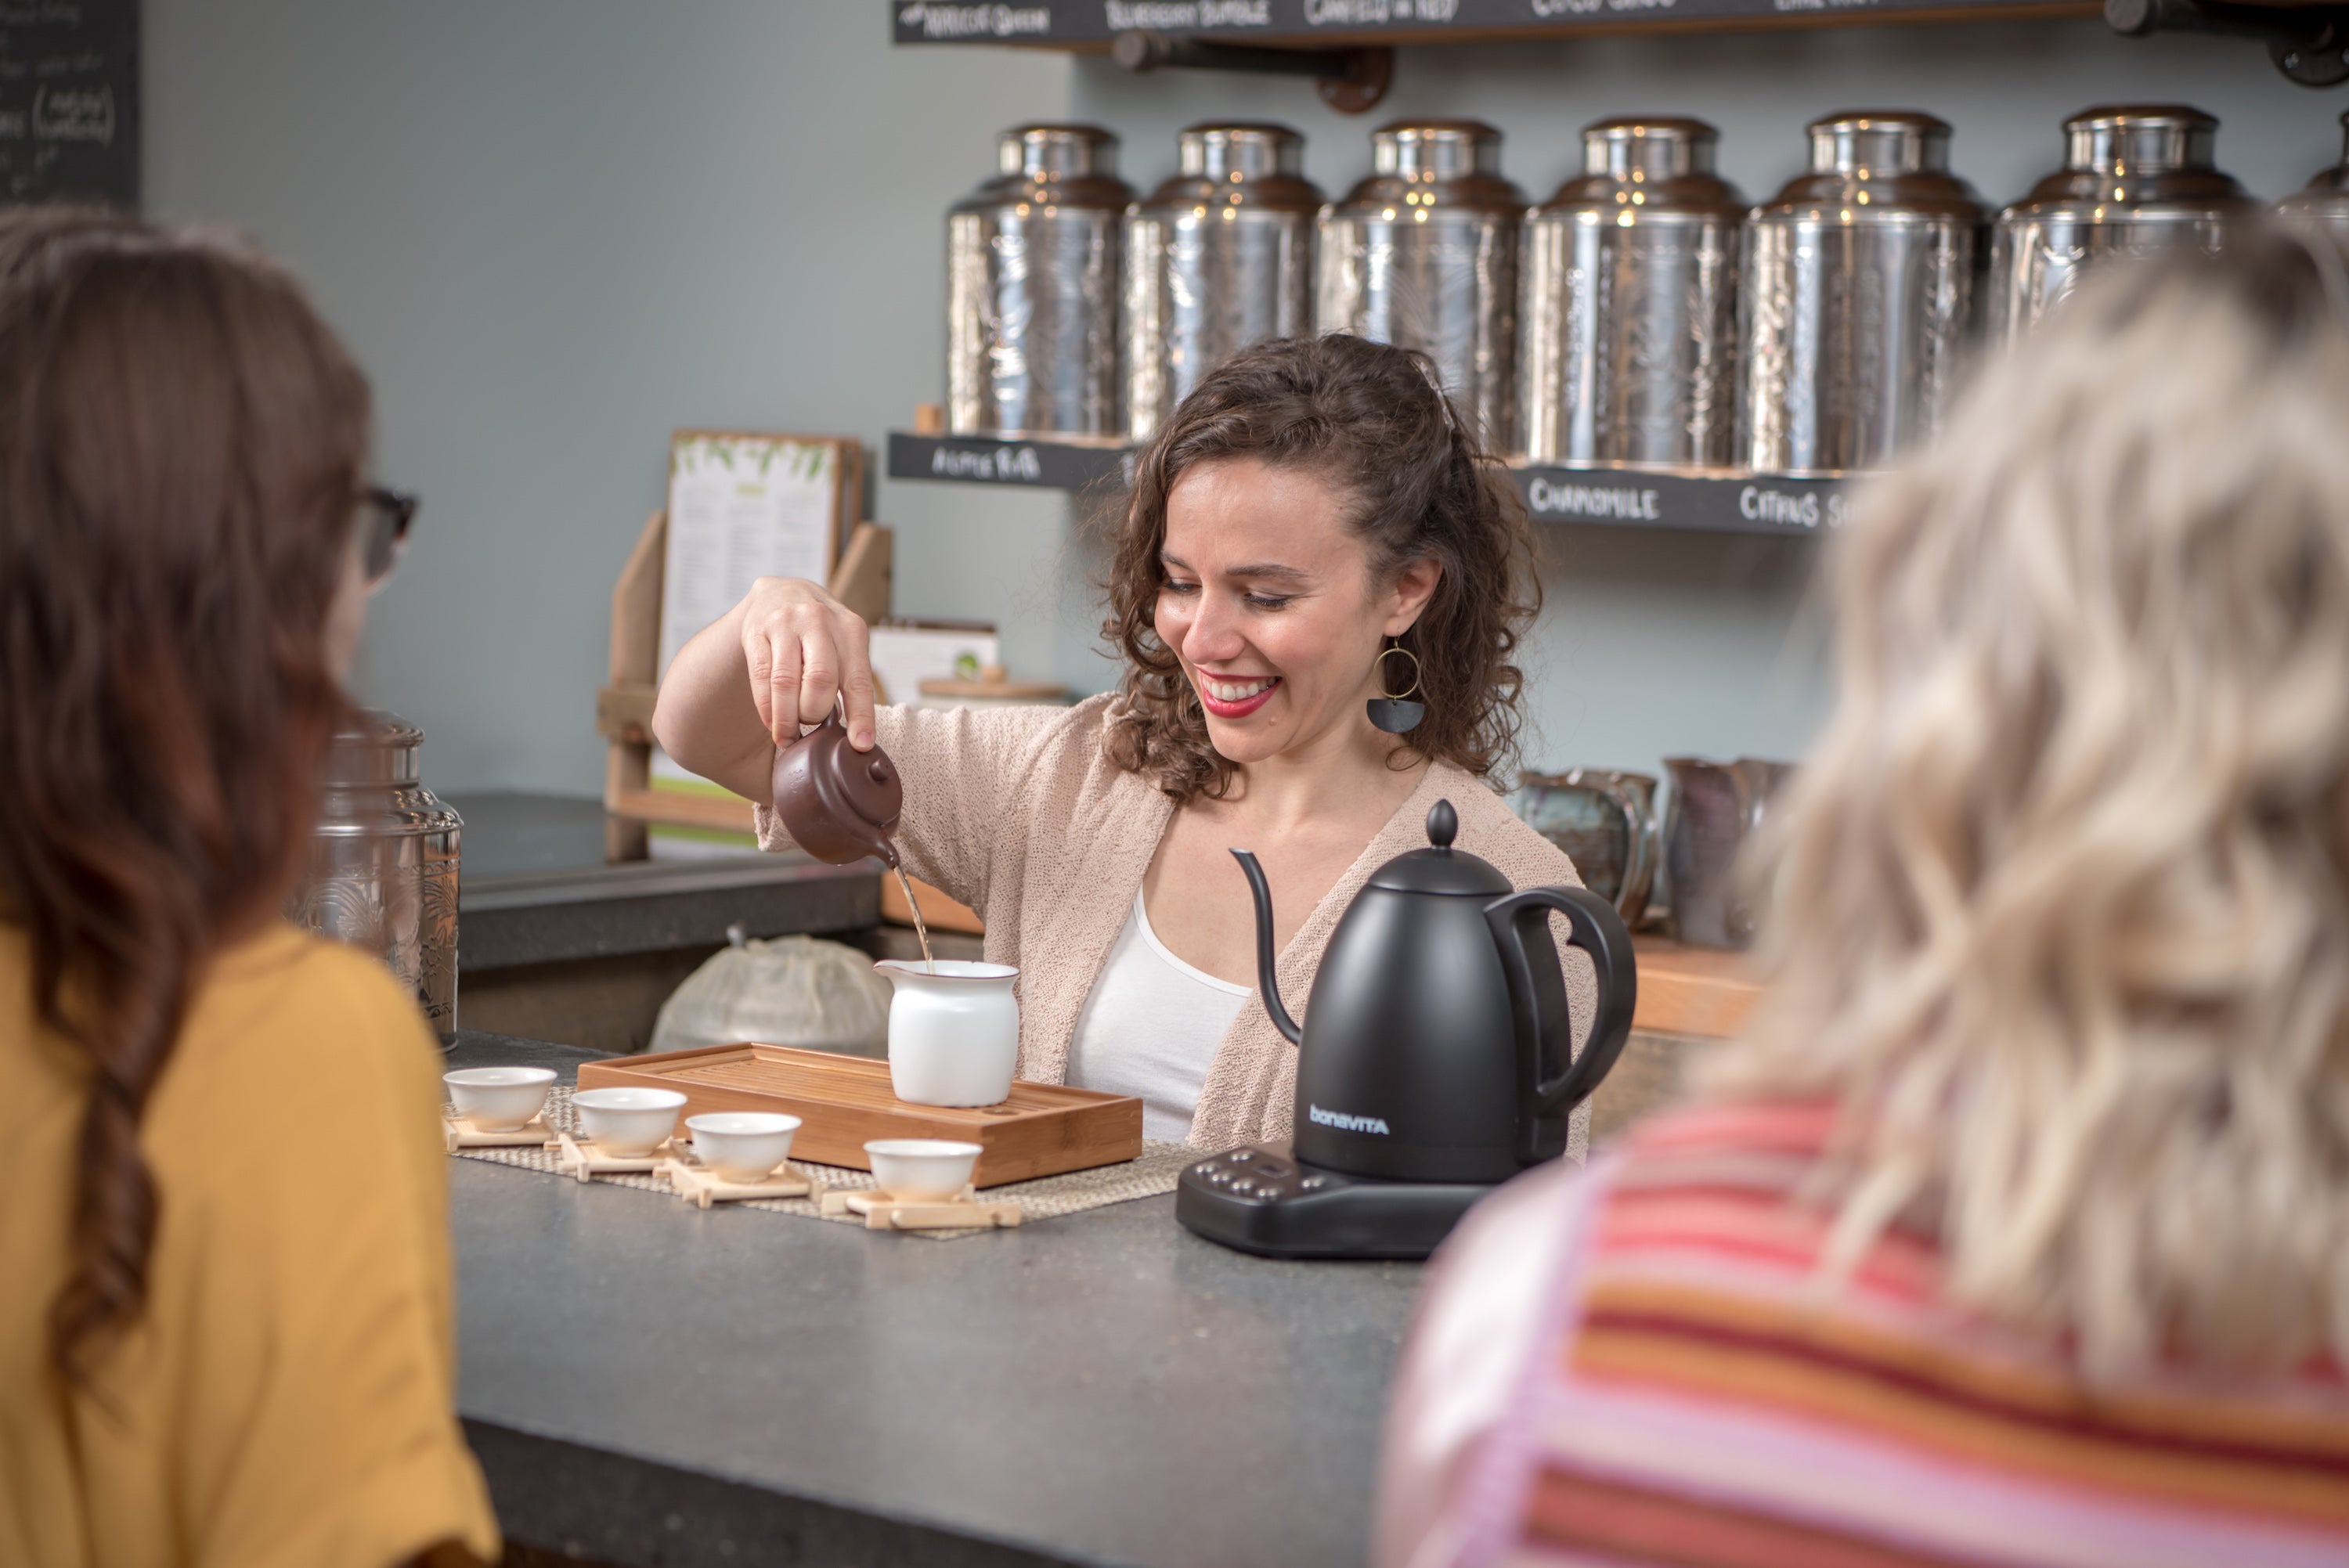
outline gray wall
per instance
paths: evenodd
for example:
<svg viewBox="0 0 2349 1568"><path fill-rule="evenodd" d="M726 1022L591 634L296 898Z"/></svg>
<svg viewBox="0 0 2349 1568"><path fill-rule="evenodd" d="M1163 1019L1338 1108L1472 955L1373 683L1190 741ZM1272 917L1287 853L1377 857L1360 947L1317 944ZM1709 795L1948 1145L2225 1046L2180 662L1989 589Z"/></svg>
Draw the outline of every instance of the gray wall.
<svg viewBox="0 0 2349 1568"><path fill-rule="evenodd" d="M1506 130L1508 171L1537 196L1568 173L1579 124L1616 111L1692 110L1723 129L1724 172L1759 198L1795 169L1803 119L1834 106L1921 106L1955 123L1957 165L1992 201L2011 200L2054 161L2060 117L2096 100L2186 98L2221 116L2220 160L2259 191L2280 195L2333 158L2345 96L2292 88L2246 42L2113 39L2096 24L1829 30L1403 51L1391 100L1367 119L1334 115L1301 82L1185 73L1129 79L1103 62L996 49L891 49L879 4L709 0L657 7L618 0L149 0L146 77L150 210L240 223L301 271L377 379L384 475L426 493L417 547L377 606L360 675L364 693L428 728L428 774L440 786L594 791L601 775L591 700L605 663L609 583L645 516L660 503L666 432L684 423L847 432L872 447L941 391L941 210L988 170L991 132L1019 119L1079 114L1123 135L1127 176L1145 187L1169 171L1175 128L1213 114L1281 118L1308 133L1309 171L1334 192L1365 170L1369 126L1392 114L1478 114ZM1667 751L1794 753L1815 726L1826 695L1803 596L1814 547L1797 542L1553 529L1548 610L1534 654L1535 761L1649 765ZM1014 668L1102 687L1083 577L1097 562L1057 496L879 481L873 512L898 527L900 612L997 618Z"/></svg>
<svg viewBox="0 0 2349 1568"><path fill-rule="evenodd" d="M680 424L855 434L874 449L937 388L942 372L942 208L981 170L992 130L1024 116L1065 112L1071 66L1059 55L891 50L878 5L790 0L150 0L146 8L148 209L158 216L220 218L248 228L302 274L375 378L384 477L424 494L413 550L376 604L358 680L363 694L425 727L427 777L441 789L528 788L592 795L602 784L592 705L605 667L611 583L647 515L663 504L667 433ZM882 489L876 514L901 524L899 602L907 611L1018 620L1011 656L1031 670L1053 663L1061 511L1056 500L905 485Z"/></svg>

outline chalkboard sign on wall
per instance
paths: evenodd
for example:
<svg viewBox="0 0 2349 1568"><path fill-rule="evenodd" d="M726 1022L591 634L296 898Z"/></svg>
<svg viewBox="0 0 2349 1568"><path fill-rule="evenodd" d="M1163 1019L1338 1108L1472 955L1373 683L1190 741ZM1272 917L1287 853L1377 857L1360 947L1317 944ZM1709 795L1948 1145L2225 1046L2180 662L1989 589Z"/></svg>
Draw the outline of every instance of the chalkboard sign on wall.
<svg viewBox="0 0 2349 1568"><path fill-rule="evenodd" d="M63 198L100 201L135 209L139 199L138 0L0 0L0 201L17 202Z"/></svg>

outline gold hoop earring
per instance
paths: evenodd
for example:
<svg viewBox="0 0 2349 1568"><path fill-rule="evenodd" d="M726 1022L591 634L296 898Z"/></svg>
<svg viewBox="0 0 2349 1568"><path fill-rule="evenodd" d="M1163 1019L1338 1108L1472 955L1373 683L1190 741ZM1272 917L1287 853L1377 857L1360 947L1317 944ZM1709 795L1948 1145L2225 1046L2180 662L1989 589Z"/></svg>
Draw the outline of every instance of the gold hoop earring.
<svg viewBox="0 0 2349 1568"><path fill-rule="evenodd" d="M1412 731L1423 721L1426 706L1422 702L1406 700L1420 689L1420 664L1414 653L1396 641L1380 652L1374 662L1381 696L1370 700L1366 706L1371 723L1382 732L1400 735ZM1387 656L1400 653L1412 661L1411 684L1401 693L1387 692L1382 663Z"/></svg>

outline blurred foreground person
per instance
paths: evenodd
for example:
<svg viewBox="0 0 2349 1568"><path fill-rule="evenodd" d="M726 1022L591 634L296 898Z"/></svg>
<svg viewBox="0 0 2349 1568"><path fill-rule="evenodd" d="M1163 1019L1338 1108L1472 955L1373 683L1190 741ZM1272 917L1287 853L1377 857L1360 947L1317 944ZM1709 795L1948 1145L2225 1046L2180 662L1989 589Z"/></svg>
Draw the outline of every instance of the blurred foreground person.
<svg viewBox="0 0 2349 1568"><path fill-rule="evenodd" d="M21 209L0 219L0 1564L318 1568L495 1557L500 1546L481 1480L454 1418L451 1300L435 1045L415 1006L377 962L287 926L279 912L306 851L317 779L371 586L390 566L408 507L367 483L370 394L363 377L285 274L237 247L104 214Z"/></svg>
<svg viewBox="0 0 2349 1568"><path fill-rule="evenodd" d="M1790 802L1777 862L1766 1011L1703 1074L1692 1106L1644 1125L1588 1170L1530 1172L1476 1211L1443 1256L1413 1336L1389 1430L1378 1557L1381 1564L2002 1565L2256 1567L2349 1563L2349 283L2337 258L2259 234L2227 253L2095 284L2013 358L1988 369L1940 446L1871 492L1838 560L1839 708Z"/></svg>

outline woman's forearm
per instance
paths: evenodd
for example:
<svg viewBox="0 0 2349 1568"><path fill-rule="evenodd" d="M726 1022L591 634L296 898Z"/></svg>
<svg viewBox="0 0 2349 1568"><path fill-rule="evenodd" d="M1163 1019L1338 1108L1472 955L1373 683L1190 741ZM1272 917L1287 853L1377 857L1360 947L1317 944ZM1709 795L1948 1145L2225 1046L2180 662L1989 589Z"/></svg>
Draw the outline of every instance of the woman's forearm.
<svg viewBox="0 0 2349 1568"><path fill-rule="evenodd" d="M652 723L654 737L673 761L754 801L766 799L770 789L774 742L752 699L741 629L749 603L747 599L691 638L677 655L660 686Z"/></svg>

